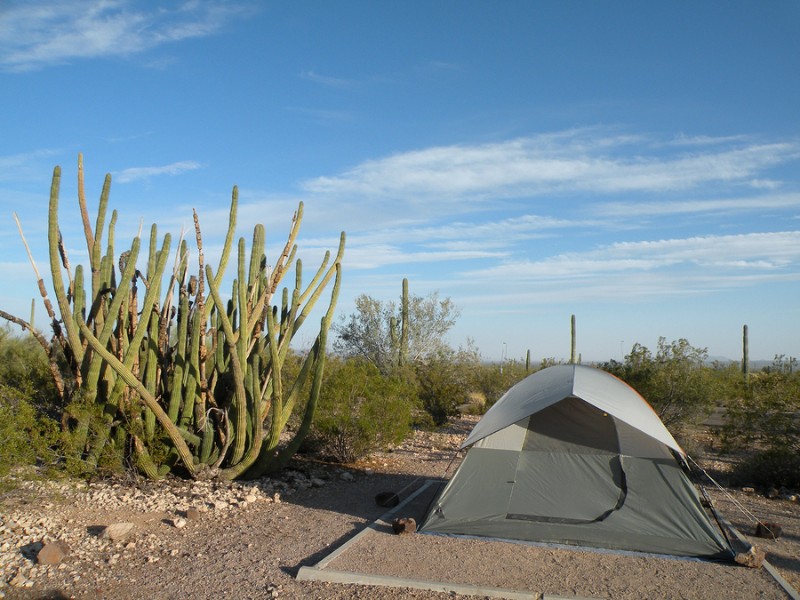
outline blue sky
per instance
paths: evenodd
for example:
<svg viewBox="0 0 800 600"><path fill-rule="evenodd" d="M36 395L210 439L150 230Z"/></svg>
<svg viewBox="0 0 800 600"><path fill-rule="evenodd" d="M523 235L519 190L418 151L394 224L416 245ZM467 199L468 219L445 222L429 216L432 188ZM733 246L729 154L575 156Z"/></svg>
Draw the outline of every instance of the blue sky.
<svg viewBox="0 0 800 600"><path fill-rule="evenodd" d="M299 200L306 202L299 252L306 265L317 265L324 249L335 249L340 230L348 233L339 314L349 314L358 293L395 301L406 276L413 294L449 296L463 311L449 341L457 347L471 337L487 359L569 356L570 314L576 314L578 350L584 361L620 359L636 341L655 350L658 338L685 338L715 356L741 358L742 325L749 324L751 358L770 359L776 354L799 356L798 307L800 296L800 4L794 0L648 3L544 1L259 2L9 1L0 4L0 235L2 242L0 308L26 317L38 289L11 213L17 212L40 270L47 271L44 231L52 166L62 165L62 227L72 263L85 262L75 191L78 153L83 152L90 209L95 210L105 172L113 174L110 205L118 210L117 245L126 245L142 223L179 235L198 209L209 255L223 236L232 185L239 185L241 234L248 239L254 222L265 222L274 256ZM44 308L37 307L37 324L44 326ZM299 340L314 338L313 326Z"/></svg>

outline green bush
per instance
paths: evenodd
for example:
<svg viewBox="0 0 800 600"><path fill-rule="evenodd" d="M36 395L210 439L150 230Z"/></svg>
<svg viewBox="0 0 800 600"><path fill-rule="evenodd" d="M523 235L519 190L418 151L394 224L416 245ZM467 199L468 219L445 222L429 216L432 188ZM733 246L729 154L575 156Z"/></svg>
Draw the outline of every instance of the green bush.
<svg viewBox="0 0 800 600"><path fill-rule="evenodd" d="M782 487L794 490L800 489L800 455L797 448L787 447L776 447L758 453L738 464L731 473L731 483L735 485L751 485L761 488Z"/></svg>
<svg viewBox="0 0 800 600"><path fill-rule="evenodd" d="M458 361L447 353L441 353L427 360L424 364L417 365L418 394L423 408L431 417L436 426L440 426L446 423L449 417L458 415L458 407L467 401L470 391L470 383L467 369L464 364Z"/></svg>
<svg viewBox="0 0 800 600"><path fill-rule="evenodd" d="M612 360L601 365L602 369L615 375L633 387L653 408L667 427L674 432L679 432L682 427L693 423L708 414L713 408L713 402L717 395L712 370L705 366L707 358L707 348L695 348L685 339L669 342L661 336L655 355L646 347L636 343L622 363Z"/></svg>
<svg viewBox="0 0 800 600"><path fill-rule="evenodd" d="M407 379L399 376L383 376L375 366L364 361L353 359L344 361L331 359L327 365L314 423L312 442L318 452L339 462L352 462L367 455L372 451L388 447L403 440L409 432L414 397L413 388Z"/></svg>
<svg viewBox="0 0 800 600"><path fill-rule="evenodd" d="M524 363L512 360L513 361L504 361L501 365L493 364L481 364L474 369L472 379L474 388L485 398L485 405L484 410L495 404L510 388L533 372L527 370Z"/></svg>
<svg viewBox="0 0 800 600"><path fill-rule="evenodd" d="M16 336L7 326L0 329L0 384L19 391L36 410L54 416L60 413L57 400L58 396L48 364L48 359L43 349L31 335Z"/></svg>
<svg viewBox="0 0 800 600"><path fill-rule="evenodd" d="M0 384L0 476L6 476L13 468L32 465L49 466L56 462L59 431L56 422L45 416L40 416L28 397L22 392L9 386Z"/></svg>
<svg viewBox="0 0 800 600"><path fill-rule="evenodd" d="M752 447L781 450L782 448L793 447L800 450L800 374L794 371L792 363L786 364L782 356L777 356L772 367L759 372L751 374L747 382L742 381L738 387L736 399L727 404L727 422L723 432L723 441L726 447L734 449Z"/></svg>

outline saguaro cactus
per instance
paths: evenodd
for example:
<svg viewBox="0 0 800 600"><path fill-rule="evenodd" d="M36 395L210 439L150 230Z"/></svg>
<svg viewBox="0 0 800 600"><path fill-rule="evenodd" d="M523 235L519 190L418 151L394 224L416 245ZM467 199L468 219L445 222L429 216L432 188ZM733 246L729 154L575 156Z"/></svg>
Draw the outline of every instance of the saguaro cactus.
<svg viewBox="0 0 800 600"><path fill-rule="evenodd" d="M570 364L577 364L578 362L576 344L576 318L573 313L571 316L571 345Z"/></svg>
<svg viewBox="0 0 800 600"><path fill-rule="evenodd" d="M401 309L401 318L399 350L399 362L400 366L405 366L408 361L409 335L409 301L408 292L409 288L408 279L404 277L402 284Z"/></svg>
<svg viewBox="0 0 800 600"><path fill-rule="evenodd" d="M74 454L91 464L110 445L130 452L140 470L150 477L159 477L172 470L194 477L236 478L280 467L296 451L308 431L318 398L324 366L326 341L340 287L345 236L342 232L336 256L328 252L311 280L305 285L296 242L303 215L303 203L296 210L285 246L273 266L267 263L264 226L255 225L249 256L244 238L238 240L237 266L229 300L223 295L222 284L233 244L239 193L233 188L227 233L217 269L205 264L199 216L194 215L198 273L190 276L188 242L180 242L171 273L166 272L172 237L167 233L159 243L155 224L151 229L145 275L137 267L142 243L138 235L119 257L115 256L115 211L105 228L111 177L106 175L93 231L84 196L82 160L79 156L78 201L90 265L71 268L61 233L58 210L61 168L54 168L49 207L48 232L51 276L60 318L56 316L43 285L39 287L51 318L55 342L67 358L69 385L61 383L66 407L64 424L70 430ZM319 332L294 381L282 381L291 342L332 279L333 285L328 308L320 322ZM305 412L289 443L280 443L291 413L300 406ZM293 290L284 286L280 307L271 302L283 278L294 268Z"/></svg>
<svg viewBox="0 0 800 600"><path fill-rule="evenodd" d="M743 326L743 349L742 368L742 372L745 382L749 381L750 372L749 349L748 324Z"/></svg>

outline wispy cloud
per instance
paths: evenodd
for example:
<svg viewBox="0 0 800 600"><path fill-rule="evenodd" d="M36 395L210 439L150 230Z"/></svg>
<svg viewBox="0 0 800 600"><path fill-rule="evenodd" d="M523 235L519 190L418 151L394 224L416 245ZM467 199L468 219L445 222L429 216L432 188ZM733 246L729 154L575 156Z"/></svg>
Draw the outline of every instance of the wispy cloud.
<svg viewBox="0 0 800 600"><path fill-rule="evenodd" d="M609 135L593 130L573 130L565 132L522 138L489 144L442 146L407 152L365 162L339 175L308 180L302 184L307 192L330 195L360 195L375 198L407 198L412 195L424 200L454 201L532 197L561 192L590 192L594 194L631 193L659 193L691 190L708 184L747 185L762 176L764 170L795 160L800 156L800 144L789 142L763 144L740 142L705 144L702 150L693 145L692 152L666 152L664 144L649 153L641 137ZM638 140L634 153L629 147Z"/></svg>
<svg viewBox="0 0 800 600"><path fill-rule="evenodd" d="M705 236L690 238L613 244L582 252L572 252L546 257L539 260L506 260L492 267L468 270L454 275L449 289L468 289L472 292L464 295L461 303L479 305L496 304L511 312L529 313L531 305L540 304L588 303L595 305L599 302L630 304L645 301L696 297L752 288L771 283L800 281L800 231L732 236ZM482 283L480 290L474 290L476 280Z"/></svg>
<svg viewBox="0 0 800 600"><path fill-rule="evenodd" d="M354 85L355 81L349 79L320 74L312 70L308 70L300 73L301 78L308 81L330 87L341 88L346 88Z"/></svg>
<svg viewBox="0 0 800 600"><path fill-rule="evenodd" d="M210 35L218 31L235 15L251 9L241 5L235 6L223 2L190 0L181 3L175 8L155 7L130 0L96 0L88 2L66 2L58 0L16 3L0 11L0 67L7 71L26 71L64 63L76 59L134 55L165 44Z"/></svg>
<svg viewBox="0 0 800 600"><path fill-rule="evenodd" d="M131 167L115 173L115 181L119 183L127 183L156 176L167 175L178 175L183 173L201 168L200 164L194 161L181 161L162 166L146 167Z"/></svg>
<svg viewBox="0 0 800 600"><path fill-rule="evenodd" d="M578 287L584 287L586 283L622 277L626 281L642 275L656 273L679 273L673 283L676 292L683 291L698 280L723 282L736 278L767 278L784 277L788 274L795 278L800 278L794 265L800 262L800 231L773 232L723 236L702 236L689 238L635 242L621 242L583 252L566 253L537 260L509 261L494 267L465 273L466 277L510 281L525 281L538 284L550 281L572 282ZM693 272L694 281L691 277L684 283L679 283L687 271Z"/></svg>
<svg viewBox="0 0 800 600"><path fill-rule="evenodd" d="M757 211L762 212L769 209L793 209L800 210L800 193L780 194L752 196L706 200L682 200L667 202L614 202L598 204L592 214L615 217L622 216L630 217L675 215L680 214L710 213L721 214L735 212L748 212Z"/></svg>
<svg viewBox="0 0 800 600"><path fill-rule="evenodd" d="M22 152L10 155L0 156L0 182L14 181L18 181L26 179L31 179L35 180L40 178L42 171L47 172L45 165L45 159L48 159L57 154L55 150L41 149L27 152Z"/></svg>

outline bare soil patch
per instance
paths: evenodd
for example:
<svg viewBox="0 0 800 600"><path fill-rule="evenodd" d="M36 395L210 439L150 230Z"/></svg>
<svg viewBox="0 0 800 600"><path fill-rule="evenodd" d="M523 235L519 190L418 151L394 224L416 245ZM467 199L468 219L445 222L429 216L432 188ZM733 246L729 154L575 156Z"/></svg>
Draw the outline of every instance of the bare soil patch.
<svg viewBox="0 0 800 600"><path fill-rule="evenodd" d="M2 499L0 510L0 597L11 598L318 598L410 598L431 599L464 597L429 591L301 581L294 579L300 567L313 565L387 511L375 503L375 495L389 490L405 495L422 479L449 477L459 460L452 461L456 448L477 419L467 417L438 432L418 432L404 446L353 465L337 466L300 458L279 478L223 486L190 482L101 482L94 485L53 483L32 484ZM384 530L363 547L355 545L339 558L335 568L372 571L442 581L471 582L563 596L576 595L608 599L657 598L712 599L728 597L788 598L763 569L689 561L420 535L396 536ZM800 505L783 499L769 500L758 494L731 490L711 494L724 515L745 534L753 533L754 526L735 504L741 505L759 519L781 523L783 530L778 540L751 539L767 552L767 557L796 588L800 585ZM64 540L71 550L62 563L51 566L36 565L36 555L43 542ZM116 542L101 538L103 527L116 522L134 522L130 538ZM186 519L189 508L199 511Z"/></svg>

